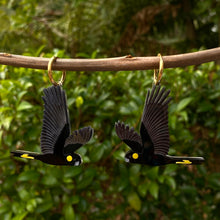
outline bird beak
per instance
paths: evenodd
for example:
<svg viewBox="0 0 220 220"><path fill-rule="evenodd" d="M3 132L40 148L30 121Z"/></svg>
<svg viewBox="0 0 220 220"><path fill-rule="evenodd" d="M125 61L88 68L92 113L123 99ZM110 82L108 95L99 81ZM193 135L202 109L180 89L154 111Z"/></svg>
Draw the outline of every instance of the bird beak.
<svg viewBox="0 0 220 220"><path fill-rule="evenodd" d="M79 166L80 164L79 160L78 162L77 160L74 164L74 166Z"/></svg>
<svg viewBox="0 0 220 220"><path fill-rule="evenodd" d="M129 159L127 158L125 158L125 162L129 162Z"/></svg>

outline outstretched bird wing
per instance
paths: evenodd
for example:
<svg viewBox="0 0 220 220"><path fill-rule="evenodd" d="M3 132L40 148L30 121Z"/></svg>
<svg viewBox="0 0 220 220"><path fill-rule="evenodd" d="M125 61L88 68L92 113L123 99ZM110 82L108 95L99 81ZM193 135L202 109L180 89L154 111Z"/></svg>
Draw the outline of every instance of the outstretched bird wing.
<svg viewBox="0 0 220 220"><path fill-rule="evenodd" d="M122 124L119 120L115 125L116 133L121 140L130 147L133 151L142 153L143 148L141 142L141 138L138 133L134 131L134 128L132 128L130 129L128 125L125 125L122 121Z"/></svg>
<svg viewBox="0 0 220 220"><path fill-rule="evenodd" d="M65 92L59 85L57 86L52 86L48 88L44 89L44 94L46 95L42 97L44 101L44 108L43 125L41 135L41 150L43 154L51 154L62 155L63 153L63 149L65 142L66 138L70 135L70 128L69 115L66 102L66 97Z"/></svg>
<svg viewBox="0 0 220 220"><path fill-rule="evenodd" d="M83 145L87 143L91 138L93 135L93 127L92 129L89 125L88 127L85 127L78 130L75 130L72 135L71 135L66 139L64 148L64 152L68 152L72 151L73 152L75 151Z"/></svg>
<svg viewBox="0 0 220 220"><path fill-rule="evenodd" d="M153 87L151 91L149 90L147 94L146 100L141 122L141 126L140 131L143 144L144 146L146 141L147 142L151 141L153 145L154 149L154 154L156 154L167 155L169 150L169 140L168 117L168 103L170 102L171 98L167 98L170 92L170 90L165 91L167 90L164 88L160 89L160 86L153 86Z"/></svg>

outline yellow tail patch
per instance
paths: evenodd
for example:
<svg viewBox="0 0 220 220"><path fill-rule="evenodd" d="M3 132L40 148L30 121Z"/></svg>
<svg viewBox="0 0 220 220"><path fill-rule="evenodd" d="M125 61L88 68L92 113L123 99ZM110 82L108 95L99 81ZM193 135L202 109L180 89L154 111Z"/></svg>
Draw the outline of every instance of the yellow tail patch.
<svg viewBox="0 0 220 220"><path fill-rule="evenodd" d="M184 160L180 162L176 162L176 164L192 164L192 162L188 160Z"/></svg>
<svg viewBox="0 0 220 220"><path fill-rule="evenodd" d="M21 157L24 158L30 159L34 159L34 157L30 156L27 154L22 154Z"/></svg>

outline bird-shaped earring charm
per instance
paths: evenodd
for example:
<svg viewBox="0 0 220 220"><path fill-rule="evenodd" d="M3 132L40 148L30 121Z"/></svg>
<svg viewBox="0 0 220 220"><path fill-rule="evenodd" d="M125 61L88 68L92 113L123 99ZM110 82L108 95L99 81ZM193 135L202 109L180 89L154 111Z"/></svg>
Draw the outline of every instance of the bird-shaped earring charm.
<svg viewBox="0 0 220 220"><path fill-rule="evenodd" d="M130 163L145 164L153 166L157 166L169 164L200 164L204 162L204 158L200 157L193 157L171 156L168 155L169 147L169 140L168 117L168 105L171 100L168 96L171 90L167 90L159 85L154 85L152 89L148 91L142 116L140 130L140 135L127 125L122 122L118 121L115 125L116 132L119 138L132 149L126 153L125 157L125 161ZM157 79L154 84L159 84ZM160 75L159 80L160 81L162 74Z"/></svg>
<svg viewBox="0 0 220 220"><path fill-rule="evenodd" d="M20 150L12 151L11 154L16 157L39 160L45 163L55 165L66 165L77 166L81 164L82 162L81 156L74 152L89 141L93 135L93 130L90 126L86 127L76 130L70 135L70 123L65 91L61 87L62 83L65 77L64 71L61 81L58 83L52 80L53 86L48 88L44 89L44 96L42 97L44 102L44 106L43 125L41 133L41 148L42 154L38 153Z"/></svg>

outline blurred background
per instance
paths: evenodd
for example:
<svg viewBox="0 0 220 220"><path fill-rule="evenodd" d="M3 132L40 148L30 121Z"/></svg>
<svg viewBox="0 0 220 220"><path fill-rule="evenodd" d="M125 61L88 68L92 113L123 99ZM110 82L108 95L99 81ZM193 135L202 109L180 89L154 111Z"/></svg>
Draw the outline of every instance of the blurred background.
<svg viewBox="0 0 220 220"><path fill-rule="evenodd" d="M20 220L25 219L74 219L78 220L101 219L131 220L136 219L175 220L219 219L220 201L220 162L220 69L217 63L212 62L201 65L164 70L162 85L170 89L173 99L169 105L170 155L202 156L206 160L203 166L191 166L169 165L162 167L154 167L126 164L123 157L128 148L116 135L114 128L115 121L121 120L138 130L147 90L153 85L153 70L143 71L97 72L69 72L63 87L67 94L72 130L91 125L95 130L94 137L89 143L78 150L85 162L82 166L72 167L51 166L38 161L10 158L10 150L21 149L40 152L40 137L43 113L42 90L51 85L46 71L0 65L0 167L0 219ZM163 55L186 53L220 46L220 0L214 0L162 0L158 1L138 0L134 1L112 0L107 1L101 0L51 0L47 1L37 0L0 0L0 51L20 55L50 57L54 55L63 58L99 58L129 55L138 56L156 56L159 52ZM61 72L55 72L55 79L59 79Z"/></svg>

